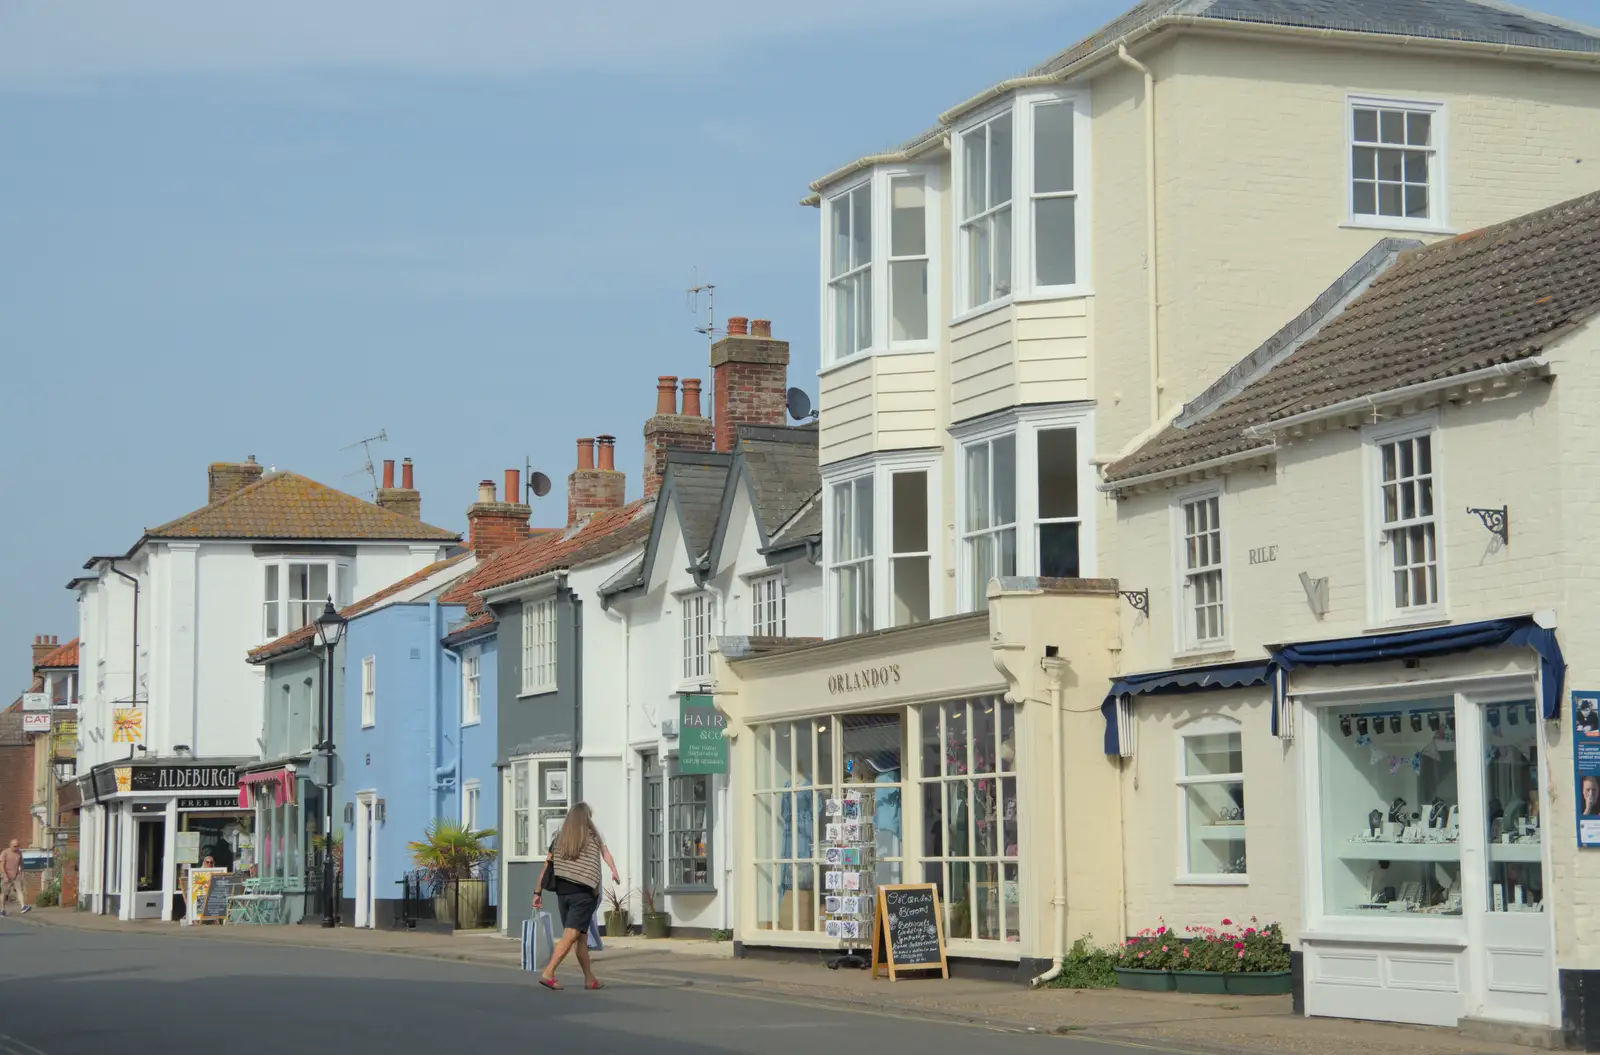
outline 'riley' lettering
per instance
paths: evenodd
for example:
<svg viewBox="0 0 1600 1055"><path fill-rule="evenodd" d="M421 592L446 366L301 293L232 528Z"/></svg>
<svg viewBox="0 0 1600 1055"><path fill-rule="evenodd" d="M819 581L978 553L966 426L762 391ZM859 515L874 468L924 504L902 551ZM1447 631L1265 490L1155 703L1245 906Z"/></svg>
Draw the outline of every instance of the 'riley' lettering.
<svg viewBox="0 0 1600 1055"><path fill-rule="evenodd" d="M828 678L828 692L835 695L886 687L900 683L901 676L898 664L888 664L883 666L867 668L859 670L837 673Z"/></svg>

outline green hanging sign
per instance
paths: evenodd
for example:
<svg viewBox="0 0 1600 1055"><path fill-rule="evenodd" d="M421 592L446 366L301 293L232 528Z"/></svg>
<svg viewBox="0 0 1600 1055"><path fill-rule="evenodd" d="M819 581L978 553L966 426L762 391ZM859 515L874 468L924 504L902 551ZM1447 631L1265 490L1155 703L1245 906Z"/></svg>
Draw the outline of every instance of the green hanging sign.
<svg viewBox="0 0 1600 1055"><path fill-rule="evenodd" d="M680 696L678 772L682 774L727 774L729 767L728 745L724 732L727 722L726 716L715 708L713 696L684 694Z"/></svg>

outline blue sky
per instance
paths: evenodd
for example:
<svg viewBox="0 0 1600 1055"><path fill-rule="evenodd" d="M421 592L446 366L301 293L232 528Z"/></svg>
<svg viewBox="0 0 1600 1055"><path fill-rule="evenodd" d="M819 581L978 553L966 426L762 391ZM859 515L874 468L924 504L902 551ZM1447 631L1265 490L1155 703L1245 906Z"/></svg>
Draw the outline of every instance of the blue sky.
<svg viewBox="0 0 1600 1055"><path fill-rule="evenodd" d="M811 178L929 127L939 111L1065 47L1128 5L1098 0L816 0L804 5L713 0L595 0L572 6L533 0L282 0L4 1L0 9L0 330L9 399L0 423L1 563L8 601L0 610L0 685L23 686L26 645L37 632L72 638L78 623L66 582L91 554L126 550L142 530L204 504L206 463L247 456L356 491L367 487L352 441L388 430L374 457L413 457L427 520L460 530L477 481L530 460L559 482L534 521L558 522L576 437L614 432L632 496L638 492L642 423L653 407L656 374L706 375L706 348L683 294L694 275L717 284L717 313L767 317L792 345L791 383L817 391L817 212L797 205ZM1587 0L1544 0L1543 9L1579 18Z"/></svg>

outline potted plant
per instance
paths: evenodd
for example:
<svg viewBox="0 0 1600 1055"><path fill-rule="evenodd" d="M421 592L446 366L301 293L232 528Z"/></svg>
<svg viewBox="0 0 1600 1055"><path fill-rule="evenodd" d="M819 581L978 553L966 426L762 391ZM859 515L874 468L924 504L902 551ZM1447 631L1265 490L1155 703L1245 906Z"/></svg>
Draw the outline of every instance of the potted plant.
<svg viewBox="0 0 1600 1055"><path fill-rule="evenodd" d="M670 914L658 911L655 893L648 884L640 890L644 909L642 919L644 937L651 939L663 939L670 936L671 924Z"/></svg>
<svg viewBox="0 0 1600 1055"><path fill-rule="evenodd" d="M1202 926L1191 926L1185 928L1190 937L1185 940L1173 971L1175 987L1179 992L1202 994L1221 994L1226 992L1226 973L1238 970L1234 934L1226 931L1219 933L1216 929ZM1223 920L1224 926L1231 926L1231 921Z"/></svg>
<svg viewBox="0 0 1600 1055"><path fill-rule="evenodd" d="M409 848L417 865L432 872L439 884L435 900L436 920L453 924L458 928L476 926L487 909L487 881L479 876L480 867L495 857L497 851L486 843L496 833L492 830L473 830L453 821L436 820L427 827L423 841L410 842Z"/></svg>
<svg viewBox="0 0 1600 1055"><path fill-rule="evenodd" d="M1125 940L1118 951L1118 961L1114 969L1119 987L1145 991L1171 991L1174 987L1172 968L1175 960L1181 960L1182 942L1163 923L1155 929L1146 928L1133 937Z"/></svg>
<svg viewBox="0 0 1600 1055"><path fill-rule="evenodd" d="M622 937L628 934L630 923L629 901L630 897L629 893L621 891L619 887L613 886L606 893L607 905L605 916L605 932L607 937Z"/></svg>
<svg viewBox="0 0 1600 1055"><path fill-rule="evenodd" d="M1240 939L1243 948L1237 950L1238 970L1225 976L1228 993L1238 995L1283 995L1291 992L1292 987L1289 950L1284 942L1280 925L1274 922L1261 929L1254 926L1256 921L1252 918L1252 926L1246 928Z"/></svg>

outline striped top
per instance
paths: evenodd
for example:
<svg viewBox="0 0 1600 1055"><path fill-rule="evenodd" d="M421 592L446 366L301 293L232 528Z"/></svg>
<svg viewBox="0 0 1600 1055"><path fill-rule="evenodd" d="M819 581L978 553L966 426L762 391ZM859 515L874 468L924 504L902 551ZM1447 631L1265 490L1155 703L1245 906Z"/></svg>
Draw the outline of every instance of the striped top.
<svg viewBox="0 0 1600 1055"><path fill-rule="evenodd" d="M603 842L597 832L592 832L578 858L568 859L555 853L553 843L551 851L554 877L563 878L598 892L601 887Z"/></svg>

